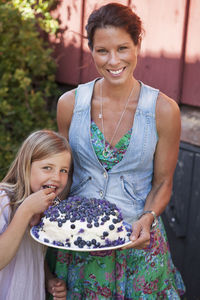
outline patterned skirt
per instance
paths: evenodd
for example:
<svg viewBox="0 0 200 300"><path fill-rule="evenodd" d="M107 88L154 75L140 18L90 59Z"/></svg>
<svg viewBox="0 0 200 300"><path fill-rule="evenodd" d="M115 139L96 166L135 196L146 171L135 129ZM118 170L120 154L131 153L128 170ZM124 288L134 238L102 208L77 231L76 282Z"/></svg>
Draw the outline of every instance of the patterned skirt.
<svg viewBox="0 0 200 300"><path fill-rule="evenodd" d="M84 300L88 299L101 300L106 299L119 300L140 299L144 300L167 299L175 300L180 299L180 295L184 295L185 288L180 274L173 264L165 231L161 218L159 218L159 222L155 230L151 232L151 239L150 244L145 250L139 250L135 249L85 252L78 252L59 249L49 248L47 255L47 260L52 271L60 278L65 280L67 285L67 299L73 300L80 299Z"/></svg>

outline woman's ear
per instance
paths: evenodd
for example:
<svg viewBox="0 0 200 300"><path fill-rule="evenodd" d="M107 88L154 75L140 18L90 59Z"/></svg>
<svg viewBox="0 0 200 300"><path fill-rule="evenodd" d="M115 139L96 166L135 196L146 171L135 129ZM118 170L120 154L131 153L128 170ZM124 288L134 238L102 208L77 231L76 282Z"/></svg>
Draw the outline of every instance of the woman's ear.
<svg viewBox="0 0 200 300"><path fill-rule="evenodd" d="M140 37L139 36L137 47L137 54L139 54L141 49L142 38Z"/></svg>

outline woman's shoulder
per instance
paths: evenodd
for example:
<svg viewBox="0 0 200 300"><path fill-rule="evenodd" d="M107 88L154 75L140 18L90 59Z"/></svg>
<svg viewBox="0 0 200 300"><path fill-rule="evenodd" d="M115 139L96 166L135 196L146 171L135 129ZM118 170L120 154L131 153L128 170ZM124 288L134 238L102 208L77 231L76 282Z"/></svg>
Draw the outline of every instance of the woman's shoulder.
<svg viewBox="0 0 200 300"><path fill-rule="evenodd" d="M174 115L180 114L180 110L178 105L176 101L165 94L161 92L159 92L157 102L157 113L162 116L165 116L167 114Z"/></svg>
<svg viewBox="0 0 200 300"><path fill-rule="evenodd" d="M165 94L161 92L159 92L159 93L156 106L156 116L158 128L163 129L169 128L169 129L174 126L175 127L180 127L180 110L178 105L176 101Z"/></svg>
<svg viewBox="0 0 200 300"><path fill-rule="evenodd" d="M59 99L58 100L58 104L62 106L69 106L67 107L74 105L75 97L76 89L71 89L73 90L68 91L61 95Z"/></svg>

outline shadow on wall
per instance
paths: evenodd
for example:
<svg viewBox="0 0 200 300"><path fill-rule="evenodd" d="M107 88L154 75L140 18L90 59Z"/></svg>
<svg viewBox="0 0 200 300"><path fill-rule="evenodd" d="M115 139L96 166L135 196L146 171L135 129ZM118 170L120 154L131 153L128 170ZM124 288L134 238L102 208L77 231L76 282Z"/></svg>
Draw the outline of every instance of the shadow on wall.
<svg viewBox="0 0 200 300"><path fill-rule="evenodd" d="M200 107L200 86L197 78L200 78L200 61L198 60L194 63L187 63L183 65L181 58L168 58L162 54L158 57L148 56L138 58L138 63L135 72L135 77L145 83L161 90L180 104L186 104ZM69 44L66 48L61 42L56 46L55 57L58 64L58 68L56 76L58 82L62 84L71 85L75 86L80 83L84 83L93 79L99 76L94 65L90 51L81 51L81 47L76 47L73 45L78 43L79 37L74 36L73 44Z"/></svg>

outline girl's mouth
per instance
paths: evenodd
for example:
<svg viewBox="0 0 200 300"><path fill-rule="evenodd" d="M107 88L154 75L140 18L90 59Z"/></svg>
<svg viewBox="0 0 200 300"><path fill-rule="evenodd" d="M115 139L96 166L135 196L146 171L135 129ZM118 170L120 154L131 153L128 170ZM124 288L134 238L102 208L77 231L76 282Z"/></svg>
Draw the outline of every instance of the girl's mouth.
<svg viewBox="0 0 200 300"><path fill-rule="evenodd" d="M42 187L43 189L50 188L54 188L56 191L57 187L53 185L43 185Z"/></svg>

